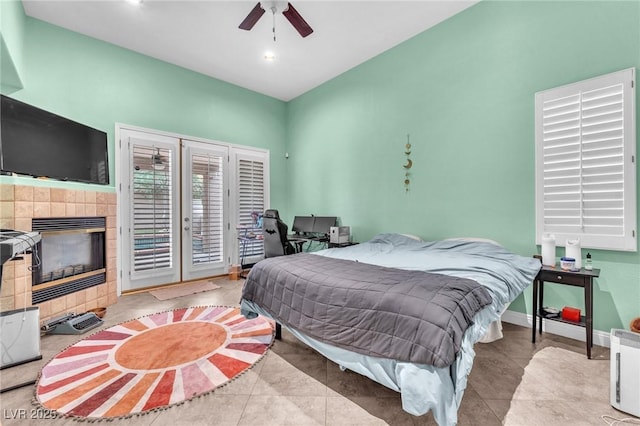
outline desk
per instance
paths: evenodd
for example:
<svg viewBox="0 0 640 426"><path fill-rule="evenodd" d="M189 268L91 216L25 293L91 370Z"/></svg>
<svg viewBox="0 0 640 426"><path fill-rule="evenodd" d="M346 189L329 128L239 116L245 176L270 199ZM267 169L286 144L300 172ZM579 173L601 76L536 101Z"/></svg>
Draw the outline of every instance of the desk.
<svg viewBox="0 0 640 426"><path fill-rule="evenodd" d="M328 248L341 248L359 244L357 243L359 242L353 242L337 243L333 243L329 242L328 244Z"/></svg>
<svg viewBox="0 0 640 426"><path fill-rule="evenodd" d="M298 253L303 251L303 247L305 243L317 242L326 245L328 244L329 239L327 236L319 237L307 236L295 234L291 234L286 237L292 244L294 244Z"/></svg>
<svg viewBox="0 0 640 426"><path fill-rule="evenodd" d="M591 360L591 351L593 344L593 279L599 277L600 270L595 268L590 271L583 269L579 271L567 271L557 268L543 266L534 280L533 285L533 310L532 333L532 343L535 343L537 324L539 320L539 334L542 334L542 326L543 320L548 320L557 321L586 328L586 341L587 357ZM547 317L542 314L545 281L563 285L582 287L584 292L585 315L581 317L578 322L564 320L560 317Z"/></svg>
<svg viewBox="0 0 640 426"><path fill-rule="evenodd" d="M247 278L242 272L247 265L245 265L245 261L247 250L247 245L263 239L262 235L253 232L258 228L244 227L237 227L239 234L237 238L240 243L240 261L241 271L239 275L242 278Z"/></svg>

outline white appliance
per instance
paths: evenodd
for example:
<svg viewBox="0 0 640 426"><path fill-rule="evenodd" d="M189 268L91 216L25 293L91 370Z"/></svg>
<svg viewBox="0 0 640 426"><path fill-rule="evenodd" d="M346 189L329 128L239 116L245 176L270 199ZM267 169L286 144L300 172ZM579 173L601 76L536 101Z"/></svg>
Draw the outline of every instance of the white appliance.
<svg viewBox="0 0 640 426"><path fill-rule="evenodd" d="M640 417L640 334L620 329L612 329L610 337L610 378L611 382L610 387L610 402L613 407L621 411Z"/></svg>
<svg viewBox="0 0 640 426"><path fill-rule="evenodd" d="M350 226L341 226L337 227L333 226L335 227L330 227L330 244L340 244L349 243L350 239Z"/></svg>
<svg viewBox="0 0 640 426"><path fill-rule="evenodd" d="M40 340L39 307L26 307L28 308L2 312L0 314L0 369L2 369L36 360L42 359L40 352Z"/></svg>

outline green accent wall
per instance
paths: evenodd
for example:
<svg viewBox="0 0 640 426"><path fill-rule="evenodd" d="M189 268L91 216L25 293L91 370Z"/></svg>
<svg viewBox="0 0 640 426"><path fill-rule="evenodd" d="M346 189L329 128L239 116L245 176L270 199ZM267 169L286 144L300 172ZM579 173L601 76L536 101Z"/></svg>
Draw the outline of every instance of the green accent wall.
<svg viewBox="0 0 640 426"><path fill-rule="evenodd" d="M271 183L271 200L274 205L286 205L286 185L284 155L286 131L286 104L281 101L89 37L22 15L24 34L22 58L24 69L22 73L23 89L10 94L15 98L43 109L104 131L108 133L111 185L115 184L115 127L118 123L270 150ZM52 186L78 187L79 184L51 181ZM20 183L20 179L3 178L3 182Z"/></svg>
<svg viewBox="0 0 640 426"><path fill-rule="evenodd" d="M10 93L20 89L23 87L20 75L22 68L23 36L24 11L21 2L15 1L0 1L0 86L3 93Z"/></svg>
<svg viewBox="0 0 640 426"><path fill-rule="evenodd" d="M540 252L535 244L534 147L534 93L543 90L622 69L640 66L640 1L532 2L483 1L448 20L291 101L287 106L287 166L289 207L283 216L289 223L295 214L338 215L343 225L349 225L356 240L363 241L380 232L412 233L426 239L468 236L491 238L526 257ZM614 327L627 328L631 319L640 315L640 254L592 250L594 266L603 269L595 287L595 329L607 331ZM574 306L584 309L581 290L549 285L545 290L545 303L552 306ZM412 148L409 192L404 187L405 142L410 133ZM531 290L527 289L511 306L511 310L531 313Z"/></svg>
<svg viewBox="0 0 640 426"><path fill-rule="evenodd" d="M427 239L466 236L490 238L527 257L540 251L535 244L534 185L534 92L631 67L640 67L640 1L484 1L286 104L271 98L24 16L20 1L1 1L2 59L8 56L21 89L3 84L2 93L109 133L110 174L114 183L116 122L271 150L271 204L289 224L295 214L338 215L342 224L351 226L355 240L363 241L380 232L412 233ZM614 327L628 328L629 321L640 314L640 254L592 250L595 267L603 269L595 289L595 329L606 331ZM544 291L548 305L583 307L579 290L550 286ZM527 290L510 306L513 311L531 313L531 290ZM412 145L409 191L405 191L404 179L407 133ZM25 178L0 178L0 182L19 183ZM55 183L51 185L71 187L72 183Z"/></svg>

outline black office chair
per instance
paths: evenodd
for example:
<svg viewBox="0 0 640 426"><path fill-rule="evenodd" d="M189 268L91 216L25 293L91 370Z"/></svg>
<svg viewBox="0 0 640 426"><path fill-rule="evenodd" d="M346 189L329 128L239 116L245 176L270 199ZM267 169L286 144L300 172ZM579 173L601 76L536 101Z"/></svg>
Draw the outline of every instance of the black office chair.
<svg viewBox="0 0 640 426"><path fill-rule="evenodd" d="M267 209L263 216L263 234L265 258L287 255L296 253L296 251L292 244L289 242L287 236L288 228L286 224L280 220L278 211L273 209Z"/></svg>

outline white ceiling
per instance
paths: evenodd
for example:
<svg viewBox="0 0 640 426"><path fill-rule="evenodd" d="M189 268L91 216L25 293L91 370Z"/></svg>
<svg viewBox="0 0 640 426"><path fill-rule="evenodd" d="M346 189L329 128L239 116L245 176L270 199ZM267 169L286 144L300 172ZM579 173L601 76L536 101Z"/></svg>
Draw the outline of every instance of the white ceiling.
<svg viewBox="0 0 640 426"><path fill-rule="evenodd" d="M29 16L216 78L285 101L296 97L475 4L479 0L465 1L450 0L394 1L357 1L295 0L291 2L315 32L303 39L281 13L275 15L276 41L272 37L273 16L268 10L249 32L237 27L258 1L174 0L145 0L137 6L123 0L23 0L25 13ZM277 57L271 63L263 58L268 49Z"/></svg>

